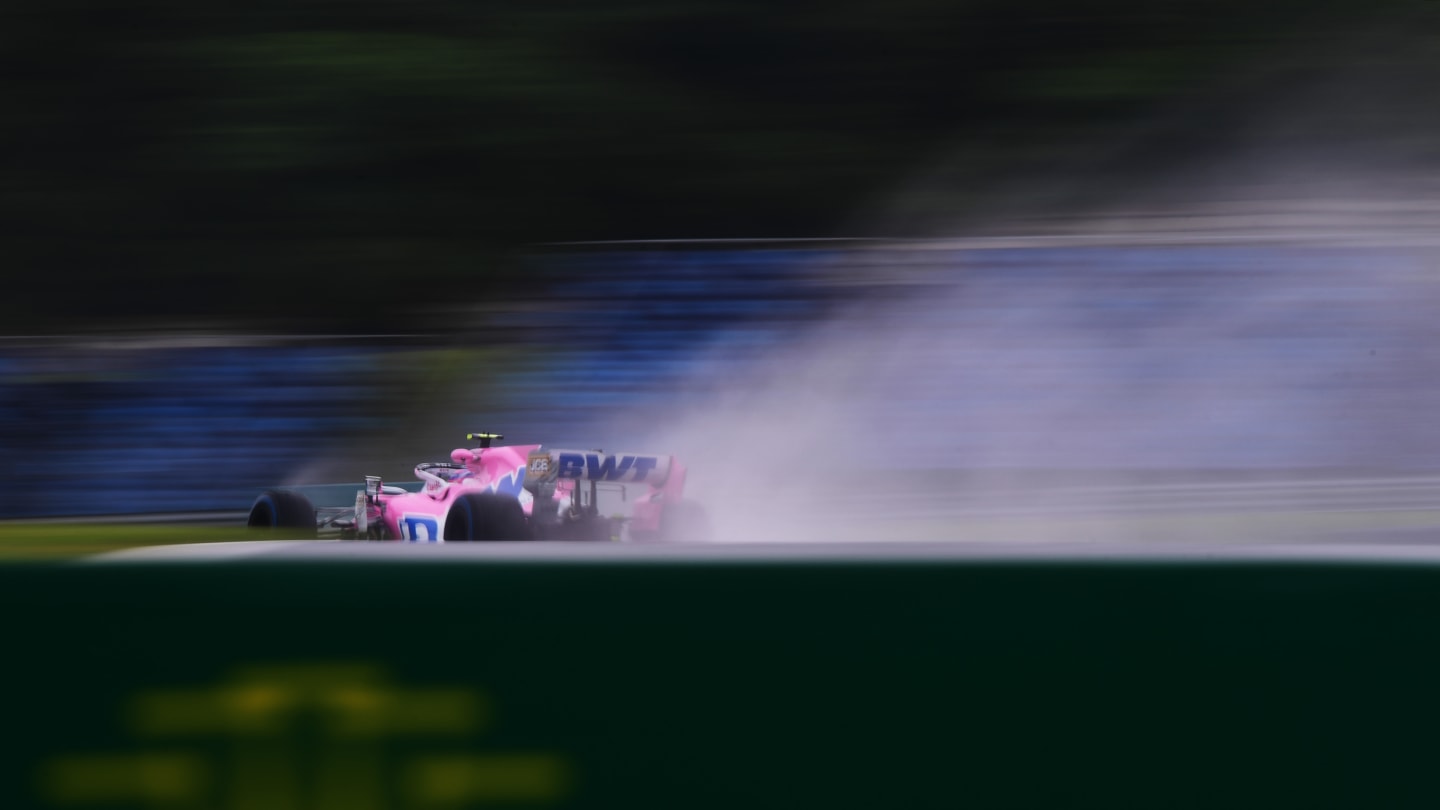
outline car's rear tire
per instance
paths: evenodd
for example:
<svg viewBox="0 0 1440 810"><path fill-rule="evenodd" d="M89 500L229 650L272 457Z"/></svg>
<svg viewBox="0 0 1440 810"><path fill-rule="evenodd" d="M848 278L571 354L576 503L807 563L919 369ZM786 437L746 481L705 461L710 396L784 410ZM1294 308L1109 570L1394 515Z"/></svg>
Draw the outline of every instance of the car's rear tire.
<svg viewBox="0 0 1440 810"><path fill-rule="evenodd" d="M268 490L261 493L252 506L247 523L248 527L257 529L282 530L297 536L314 537L316 532L316 511L310 500L300 493L281 490Z"/></svg>
<svg viewBox="0 0 1440 810"><path fill-rule="evenodd" d="M530 539L529 526L522 507L517 499L511 496L488 492L461 494L451 506L447 515L444 531L444 541L449 542L472 542L517 541Z"/></svg>

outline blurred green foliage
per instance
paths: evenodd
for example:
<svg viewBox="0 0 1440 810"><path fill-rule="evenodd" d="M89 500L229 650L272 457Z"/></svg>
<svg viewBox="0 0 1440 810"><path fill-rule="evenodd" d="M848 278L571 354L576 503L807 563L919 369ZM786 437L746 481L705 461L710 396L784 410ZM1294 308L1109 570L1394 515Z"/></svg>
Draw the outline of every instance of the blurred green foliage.
<svg viewBox="0 0 1440 810"><path fill-rule="evenodd" d="M1063 148L1068 133L1141 113L1148 107L1204 86L1225 67L1319 32L1413 13L1416 3L1068 0L860 3L627 2L618 4L361 0L225 2L34 0L8 6L0 17L0 89L8 106L0 121L0 243L14 288L0 307L10 333L134 322L283 325L298 328L410 329L405 299L374 300L372 285L395 279L417 280L422 297L471 299L503 294L528 280L509 255L535 242L625 238L831 235L854 233L856 213L939 155L960 150L979 165L1002 170L1029 151Z"/></svg>

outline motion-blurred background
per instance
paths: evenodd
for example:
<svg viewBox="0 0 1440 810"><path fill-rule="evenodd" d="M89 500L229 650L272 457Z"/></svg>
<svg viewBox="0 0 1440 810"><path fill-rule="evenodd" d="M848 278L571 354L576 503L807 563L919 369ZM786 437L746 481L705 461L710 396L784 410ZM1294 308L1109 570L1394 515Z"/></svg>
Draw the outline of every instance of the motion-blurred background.
<svg viewBox="0 0 1440 810"><path fill-rule="evenodd" d="M1179 807L1434 807L1436 548L1440 546L1440 6L1426 0L1026 0L490 2L486 0L10 0L0 11L0 607L7 618L0 681L0 806L264 810L498 807ZM499 431L514 443L678 455L720 541L782 544L630 547L303 545L204 546L192 565L130 546L241 538L244 513L262 487L409 478L415 462L445 459L467 431ZM83 555L59 566L12 559Z"/></svg>
<svg viewBox="0 0 1440 810"><path fill-rule="evenodd" d="M822 508L814 490L948 471L1094 475L1416 474L1440 464L1436 225L1440 218L1438 10L1424 2L1122 2L671 3L295 2L60 2L11 4L1 15L0 232L6 279L0 319L0 517L244 510L260 486L407 476L414 461L445 458L465 430L498 430L514 441L682 454L703 498L784 496L787 508Z"/></svg>

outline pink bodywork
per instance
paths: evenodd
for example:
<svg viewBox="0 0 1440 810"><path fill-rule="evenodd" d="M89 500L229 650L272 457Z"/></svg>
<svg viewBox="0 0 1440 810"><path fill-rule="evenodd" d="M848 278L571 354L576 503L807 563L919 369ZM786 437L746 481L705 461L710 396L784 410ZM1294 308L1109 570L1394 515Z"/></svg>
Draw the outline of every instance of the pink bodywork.
<svg viewBox="0 0 1440 810"><path fill-rule="evenodd" d="M402 540L425 542L442 542L446 517L457 496L462 493L487 491L510 494L518 498L526 515L532 514L533 496L522 488L529 454L540 449L542 445L517 445L472 449L458 448L451 452L451 461L465 469L449 474L449 480L434 481L434 469L428 475L417 466L416 476L427 483L421 492L383 493L378 499L387 508L369 507L369 521L383 520L388 536ZM680 499L686 478L686 468L671 457L667 478L657 486L642 484L644 492L629 499L634 506L627 522L634 530L657 531L666 502ZM576 480L560 480L556 482L555 500L560 503L573 497L577 484Z"/></svg>

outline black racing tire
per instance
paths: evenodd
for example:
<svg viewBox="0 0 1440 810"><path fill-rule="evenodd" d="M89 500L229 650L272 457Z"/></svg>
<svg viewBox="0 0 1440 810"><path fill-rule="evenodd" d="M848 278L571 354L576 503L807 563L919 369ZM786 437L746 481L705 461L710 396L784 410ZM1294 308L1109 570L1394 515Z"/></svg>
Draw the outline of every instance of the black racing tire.
<svg viewBox="0 0 1440 810"><path fill-rule="evenodd" d="M635 542L689 543L703 543L712 540L708 515L702 506L694 501L682 500L666 504L661 515L659 529L655 531L629 531L629 539Z"/></svg>
<svg viewBox="0 0 1440 810"><path fill-rule="evenodd" d="M448 511L444 531L444 541L449 542L475 542L518 541L530 539L530 529L520 502L512 496L488 493L467 493L459 496Z"/></svg>
<svg viewBox="0 0 1440 810"><path fill-rule="evenodd" d="M300 493L281 490L265 490L255 501L248 517L247 526L254 529L285 530L289 533L312 538L316 533L316 511L310 500Z"/></svg>

